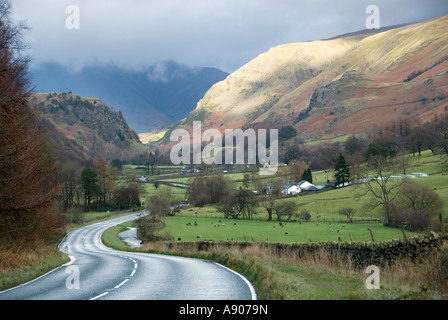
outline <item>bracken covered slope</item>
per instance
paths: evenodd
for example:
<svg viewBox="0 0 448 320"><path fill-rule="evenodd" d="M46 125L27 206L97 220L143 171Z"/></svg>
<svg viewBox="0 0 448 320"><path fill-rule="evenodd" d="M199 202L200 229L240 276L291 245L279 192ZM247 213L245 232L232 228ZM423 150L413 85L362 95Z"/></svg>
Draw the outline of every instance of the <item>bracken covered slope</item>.
<svg viewBox="0 0 448 320"><path fill-rule="evenodd" d="M145 147L141 143L138 136L129 126L121 113L113 110L97 98L83 98L77 95L65 93L36 93L31 96L30 101L37 112L41 127L52 141L55 147L55 154L62 159L69 159L77 161L86 161L100 154L110 160L115 158L124 160L144 151Z"/></svg>
<svg viewBox="0 0 448 320"><path fill-rule="evenodd" d="M448 112L448 15L421 23L377 32L361 32L327 40L288 44L275 47L257 57L211 88L198 103L196 109L187 117L172 128L190 128L194 120L202 120L202 129L213 128L222 130L234 128L294 126L303 139L330 138L345 134L357 134L366 132L378 123L412 115L424 121L436 113ZM169 144L169 132L160 143Z"/></svg>

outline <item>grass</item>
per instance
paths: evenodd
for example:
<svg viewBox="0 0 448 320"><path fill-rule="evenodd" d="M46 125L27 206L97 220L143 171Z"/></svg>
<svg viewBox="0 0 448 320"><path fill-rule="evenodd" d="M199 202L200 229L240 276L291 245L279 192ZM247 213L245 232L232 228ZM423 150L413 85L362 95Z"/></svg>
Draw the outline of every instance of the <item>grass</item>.
<svg viewBox="0 0 448 320"><path fill-rule="evenodd" d="M295 223L287 223L281 228L276 221L268 222L264 208L259 208L254 220L224 220L223 215L210 205L203 208L189 208L181 210L180 214L165 219L166 229L162 232L169 232L175 239L179 238L183 241L214 240L292 242L315 241L337 241L339 237L344 241L350 241L350 233L355 241L371 241L369 227L373 231L376 241L380 241L402 237L401 230L383 226L380 222L373 222L382 219L381 207L367 211L365 205L369 198L364 197L358 200L355 196L356 190L354 186L293 197L285 197L276 201L292 201L297 203L301 209L305 209L312 214L311 222ZM448 175L441 175L440 157L432 155L430 151L424 151L422 155L411 158L412 163L407 173L422 172L429 174L427 178L415 178L416 182L432 187L444 199L448 199ZM342 208L351 207L357 212L354 219L356 223L349 223L337 212ZM333 174L331 170L323 171L312 172L316 184L323 183ZM226 175L235 181L241 182L245 173L230 173ZM179 200L184 198L185 189L173 188ZM152 184L146 184L147 195L157 191ZM175 176L174 181L186 183L191 178ZM445 217L448 210L448 201L445 201ZM418 234L407 231L408 237ZM194 226L186 226L189 222ZM193 225L196 220L198 225ZM333 227L328 227L331 222Z"/></svg>
<svg viewBox="0 0 448 320"><path fill-rule="evenodd" d="M68 256L59 250L56 243L38 243L28 248L22 248L16 250L5 248L0 245L0 291L19 285L32 280L69 261ZM81 220L84 224L70 224L66 226L67 232L84 225L128 214L130 212L117 212L113 213L101 212L88 212L84 213L76 213L84 216ZM109 244L120 246L124 249L127 246L115 235L111 239ZM122 229L124 227L117 227Z"/></svg>
<svg viewBox="0 0 448 320"><path fill-rule="evenodd" d="M16 251L10 249L0 248L0 291L10 288L29 281L56 268L69 261L68 257L57 249L57 246L53 245L44 244L32 249L23 249Z"/></svg>
<svg viewBox="0 0 448 320"><path fill-rule="evenodd" d="M173 198L174 196L174 201L178 202L182 202L185 198L186 189L177 187L173 187L161 184L159 187L160 188L164 187L172 190ZM145 199L146 202L150 197L156 193L157 193L157 188L154 187L154 184L150 183L143 183L143 192L141 196L142 199Z"/></svg>
<svg viewBox="0 0 448 320"><path fill-rule="evenodd" d="M346 300L359 299L368 300L425 299L448 299L448 289L446 280L448 276L444 268L448 262L448 250L446 246L439 252L430 255L415 264L405 260L380 269L380 290L367 290L365 283L368 276L363 269L354 269L350 261L339 256L332 255L323 250L317 253L299 257L289 254L276 255L261 244L257 244L243 248L235 246L229 247L217 244L206 251L198 251L192 247L180 249L173 246L168 248L168 243L155 242L146 244L141 248L135 250L142 252L149 252L185 256L215 261L243 274L251 280L255 287L259 299L270 300Z"/></svg>
<svg viewBox="0 0 448 320"><path fill-rule="evenodd" d="M116 249L117 250L121 250L125 251L130 249L131 247L120 239L117 235L122 232L127 230L127 228L133 226L135 222L131 221L130 221L113 227L104 232L102 236L102 240L105 245Z"/></svg>
<svg viewBox="0 0 448 320"><path fill-rule="evenodd" d="M148 243L140 251L193 256L219 262L247 276L256 286L260 299L435 299L446 298L446 292L434 291L427 287L429 282L437 284L444 281L433 267L438 265L440 257L435 257L431 261L417 265L402 265L382 271L381 290L366 290L364 282L367 275L362 271L353 271L345 265L328 263L325 256L298 261L291 257L274 257L256 247L252 252L227 251L222 248L216 252L199 252L173 251L166 248L167 243ZM180 215L166 218L167 229L176 239L180 237L184 241L198 241L197 235L201 235L201 239L216 240L288 242L315 241L336 241L339 236L345 241L349 241L349 233L353 235L355 241L370 241L370 233L366 228L372 228L377 242L402 237L401 230L385 227L378 223L351 223L343 222L337 212L340 207L350 206L357 210L357 220L375 219L381 216L381 211L363 212L363 201L355 201L352 187L285 199L280 201L295 201L312 214L311 222L295 223L288 223L282 229L276 221L268 222L262 208L254 220L226 220L212 207L183 209ZM43 246L34 252L8 252L0 249L0 291L30 280L68 261L67 257L58 251L55 246L51 248ZM433 188L444 199L448 199L448 176L441 174L440 160L429 152L425 152L419 157L412 158L413 165L408 172L424 172L431 176L415 180ZM131 250L116 236L133 222L129 222L106 231L103 235L103 240L107 245L120 250ZM112 216L110 213L85 212L84 221L93 222ZM332 172L318 171L312 173L316 184L325 183L328 175L332 179ZM145 198L157 191L152 184L144 184ZM229 173L228 176L239 183L243 178L245 173ZM183 201L185 189L173 188L177 198ZM121 177L131 176L138 169L126 167ZM177 176L167 181L186 182L190 178ZM321 225L316 227L317 215L321 216ZM445 201L445 217L448 210L448 201ZM415 234L407 231L409 237ZM168 172L173 169L163 168ZM193 226L186 226L189 221ZM441 265L446 265L446 258ZM194 226L195 220L199 226ZM331 221L333 226L329 227Z"/></svg>
<svg viewBox="0 0 448 320"><path fill-rule="evenodd" d="M314 145L320 143L324 141L337 142L343 143L352 135L344 134L343 135L339 135L335 137L331 138L325 138L321 137L318 139L312 140L307 142L307 145Z"/></svg>
<svg viewBox="0 0 448 320"><path fill-rule="evenodd" d="M275 221L267 222L262 208L253 220L237 220L223 219L222 215L212 206L183 209L180 214L165 219L166 229L181 246L178 237L183 242L194 242L200 240L216 240L253 241L254 245L249 250L239 251L234 248L219 247L219 241L215 250L204 252L197 252L189 250L169 249L168 242L146 243L139 251L189 256L219 262L247 276L254 284L260 299L305 299L322 300L371 299L379 300L390 299L446 299L448 291L446 284L447 274L442 271L448 260L448 250L446 246L437 254L417 263L405 262L387 267L381 270L381 290L367 290L365 284L367 276L363 270L355 270L342 261L332 260L324 252L320 255L299 259L289 256L274 256L257 245L266 241L273 242L334 241L339 237L348 242L351 233L355 241L372 241L368 227L373 231L376 241L403 238L401 230L384 226L378 222L361 222L382 217L379 209L366 212L363 208L367 198L355 199L353 186L346 188L282 199L277 201L294 201L311 213L312 217L310 222L294 223L286 223L283 228ZM421 156L412 158L412 166L407 172L423 172L430 175L426 178L420 178L415 181L433 188L444 199L448 199L448 176L442 175L439 159L428 152L424 152ZM353 207L357 212L357 223L347 223L337 213L340 207ZM324 183L332 173L323 171L313 172L315 184ZM228 174L236 181L241 181L243 174ZM411 237L418 234L407 231L406 236ZM445 201L445 216L448 211Z"/></svg>
<svg viewBox="0 0 448 320"><path fill-rule="evenodd" d="M329 223L304 222L300 223L296 222L284 223L282 228L276 220L270 222L263 220L241 220L225 219L218 217L207 217L183 215L177 215L177 216L165 218L166 228L161 232L167 232L176 239L180 238L183 241L191 241L206 240L221 241L284 242L288 243L297 242L303 242L338 241L339 236L344 241L350 241L350 233L355 241L371 241L371 236L368 228L372 229L375 237L375 241L380 241L394 239L398 239L403 237L401 230L383 226L383 224L378 222L362 223L351 223L341 222ZM418 235L415 232L407 232L408 236Z"/></svg>

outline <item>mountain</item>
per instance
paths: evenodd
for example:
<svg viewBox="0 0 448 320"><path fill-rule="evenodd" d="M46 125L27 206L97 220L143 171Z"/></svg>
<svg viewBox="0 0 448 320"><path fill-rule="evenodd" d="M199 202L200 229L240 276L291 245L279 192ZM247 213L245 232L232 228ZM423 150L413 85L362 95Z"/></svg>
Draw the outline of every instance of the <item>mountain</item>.
<svg viewBox="0 0 448 320"><path fill-rule="evenodd" d="M331 139L341 135L366 133L377 124L402 117L415 116L424 122L436 113L446 112L448 108L448 16L443 16L426 22L378 31L366 30L325 40L280 45L260 55L233 73L224 80L212 86L198 103L195 110L171 128L190 128L194 120L202 120L202 130L213 128L220 130L240 128L271 127L280 128L292 125L303 140ZM169 132L158 144L169 145Z"/></svg>
<svg viewBox="0 0 448 320"><path fill-rule="evenodd" d="M31 69L31 77L35 85L35 92L72 92L84 97L97 97L113 108L121 111L131 127L138 132L147 132L157 127L170 125L185 117L195 108L198 101L213 84L224 79L228 74L216 68L207 68L191 67L171 61L167 61L153 66L136 71L122 69L113 65L102 65L86 66L78 71L72 71L58 64L52 63L47 63Z"/></svg>
<svg viewBox="0 0 448 320"><path fill-rule="evenodd" d="M108 160L116 159L126 160L145 151L145 146L141 143L137 134L129 126L121 113L111 109L101 100L94 98L83 98L77 95L64 93L35 93L30 97L31 104L37 112L37 118L42 129L52 142L55 149L55 155L64 160L74 160L80 162L88 161L100 153Z"/></svg>

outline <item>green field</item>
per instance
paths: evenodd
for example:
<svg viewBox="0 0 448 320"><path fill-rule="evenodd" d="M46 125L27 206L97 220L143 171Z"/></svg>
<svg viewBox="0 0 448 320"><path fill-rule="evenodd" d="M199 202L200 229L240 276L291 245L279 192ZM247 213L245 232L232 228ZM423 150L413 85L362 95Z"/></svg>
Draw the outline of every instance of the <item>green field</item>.
<svg viewBox="0 0 448 320"><path fill-rule="evenodd" d="M306 209L311 215L311 221L302 223L294 222L286 223L282 228L276 221L268 222L265 209L259 206L253 220L224 220L222 215L212 206L185 209L174 217L165 217L166 229L162 231L172 235L175 240L179 238L183 241L212 240L255 241L290 242L317 241L337 241L339 237L344 241L350 241L350 233L355 241L371 241L369 227L373 231L376 241L401 238L402 234L400 229L385 227L381 224L382 214L381 208L367 209L368 196L358 198L354 197L358 191L354 186L330 190L324 192L310 193L292 197L282 197L276 201L292 201L298 204L300 210ZM429 151L424 151L421 156L411 157L411 165L407 173L421 172L429 175L428 177L411 179L435 190L442 199L448 199L448 175L443 174L441 158L434 155ZM164 183L175 182L188 184L195 175L182 175L176 174L167 176L152 176L148 178L158 180ZM313 172L314 184L323 184L328 180L333 178L333 170L323 170ZM121 178L128 177L132 175L138 176L145 175L145 170L134 166L126 166ZM350 223L337 212L344 207L352 207L356 213L354 219L355 223ZM224 175L234 181L236 187L241 187L245 172L229 172ZM147 199L158 191L152 183L144 183L142 199ZM170 186L177 202L186 199L185 189ZM179 172L183 167L162 167L164 172ZM444 200L445 216L448 216L448 201ZM410 237L416 233L407 232ZM185 226L190 222L193 226ZM194 227L195 220L198 224Z"/></svg>
<svg viewBox="0 0 448 320"><path fill-rule="evenodd" d="M211 252L192 252L165 250L159 247L163 242L144 244L143 251L185 255L219 262L247 276L255 285L262 299L430 299L440 299L445 290L439 279L439 274L445 252L435 259L411 266L399 264L390 269L381 270L381 290L366 290L365 284L366 275L363 270L352 270L346 264L330 263L323 258L315 257L298 261L295 257L284 256L277 258L262 250L251 253L239 253L235 251ZM267 216L264 208L260 207L253 220L227 219L213 206L195 207L186 207L174 216L164 218L167 227L159 232L170 234L175 242L192 242L204 240L250 242L281 242L286 243L339 241L351 241L350 233L354 241L367 242L372 241L370 228L377 242L403 238L402 230L384 226L381 221L383 217L381 209L367 210L364 205L369 201L369 197L355 198L356 188L352 186L345 188L281 198L275 201L294 201L299 205L299 210L306 209L311 215L310 222L286 222L281 226L278 221L267 221ZM448 217L448 175L442 173L441 158L425 151L420 157L413 157L408 173L418 172L427 173L429 177L412 179L433 189L444 199L444 216ZM333 177L332 170L313 172L314 184L322 184ZM352 207L356 212L354 224L349 222L337 212L344 207ZM160 177L160 181L189 183L190 177L175 175L168 177ZM242 185L244 173L230 173L224 174L232 179L237 187ZM115 234L123 230L123 226L118 226L105 233L110 235L113 244L118 239ZM145 184L146 197L156 191L152 184ZM173 188L181 199L186 189ZM408 238L418 235L418 233L405 231ZM434 286L435 290L427 290L428 282Z"/></svg>
<svg viewBox="0 0 448 320"><path fill-rule="evenodd" d="M368 228L372 229L375 237L375 241L380 241L394 239L398 239L403 237L401 230L384 226L380 223L330 223L326 223L304 222L300 223L296 222L283 223L283 228L277 221L238 220L215 218L206 218L186 216L165 217L166 228L164 231L168 232L177 241L187 241L210 240L219 241L286 242L307 242L338 241L339 236L344 241L350 241L350 232L354 241L371 241L371 236ZM411 232L407 232L406 235L410 237L418 234Z"/></svg>
<svg viewBox="0 0 448 320"><path fill-rule="evenodd" d="M238 220L226 219L212 206L207 206L203 208L186 208L174 217L165 217L166 229L162 232L168 232L176 241L179 237L182 241L215 240L290 242L325 241L337 241L339 237L344 241L350 241L350 233L355 241L371 241L369 227L373 231L376 241L403 238L401 229L386 227L381 223L382 215L381 206L374 209L366 209L366 203L371 199L367 196L360 198L354 197L358 191L354 186L331 190L323 192L310 193L292 197L283 197L276 201L293 201L299 205L300 210L305 209L312 215L310 222L294 222L284 223L282 228L277 221L268 222L266 213L263 207L258 208L253 220ZM407 173L420 172L427 173L429 177L416 178L412 180L434 189L442 199L448 199L448 175L442 175L440 157L432 155L429 151L425 151L421 156L412 157L412 164ZM333 175L332 170L312 172L315 184L323 183ZM338 213L339 209L351 206L355 211L354 223L350 223ZM244 173L230 173L226 175L239 185L244 177ZM187 183L189 178L175 176L172 180ZM445 217L448 216L448 201L444 201ZM413 236L418 234L408 231L407 236ZM177 191L180 199L182 191ZM193 226L186 226L189 222ZM150 191L155 191L148 187ZM196 221L198 225L194 225Z"/></svg>

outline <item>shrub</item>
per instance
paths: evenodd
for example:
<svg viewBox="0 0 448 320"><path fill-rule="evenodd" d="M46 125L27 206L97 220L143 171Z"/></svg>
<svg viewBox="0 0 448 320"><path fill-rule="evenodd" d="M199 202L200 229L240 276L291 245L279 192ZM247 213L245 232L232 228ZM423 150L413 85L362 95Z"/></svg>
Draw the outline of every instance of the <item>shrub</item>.
<svg viewBox="0 0 448 320"><path fill-rule="evenodd" d="M415 230L421 231L425 229L429 226L432 215L431 211L427 209L415 209L413 210L407 211L405 215L406 216L407 224L410 229Z"/></svg>
<svg viewBox="0 0 448 320"><path fill-rule="evenodd" d="M172 210L171 207L174 203L174 199L172 189L164 186L164 187L159 188L157 193L151 196L149 200L149 209L154 217L166 216L170 214Z"/></svg>
<svg viewBox="0 0 448 320"><path fill-rule="evenodd" d="M297 204L293 202L280 202L274 206L274 213L277 215L278 221L290 221L292 217L297 215Z"/></svg>
<svg viewBox="0 0 448 320"><path fill-rule="evenodd" d="M311 215L308 210L304 209L302 209L299 214L298 216L301 220L302 221L309 221L311 219Z"/></svg>
<svg viewBox="0 0 448 320"><path fill-rule="evenodd" d="M346 217L350 222L351 223L353 222L353 218L355 214L356 213L354 209L350 207L346 207L348 208L342 208L339 210L339 214Z"/></svg>
<svg viewBox="0 0 448 320"><path fill-rule="evenodd" d="M411 229L421 231L426 229L430 225L431 219L441 212L443 209L443 201L435 191L426 186L413 182L408 182L402 186L397 197L392 204L389 205L389 222L394 225L400 226L405 225Z"/></svg>
<svg viewBox="0 0 448 320"><path fill-rule="evenodd" d="M221 175L215 175L217 176L203 177L198 177L194 179L190 186L188 190L188 198L191 204L195 206L203 206L207 204L215 204L220 203L232 196L233 188L233 182L228 178Z"/></svg>
<svg viewBox="0 0 448 320"><path fill-rule="evenodd" d="M173 240L172 237L167 234L163 235L158 234L157 232L165 227L165 223L163 220L150 215L151 216L146 216L137 220L138 237L144 242L153 241L169 240Z"/></svg>

